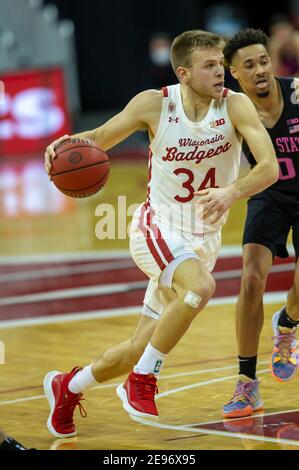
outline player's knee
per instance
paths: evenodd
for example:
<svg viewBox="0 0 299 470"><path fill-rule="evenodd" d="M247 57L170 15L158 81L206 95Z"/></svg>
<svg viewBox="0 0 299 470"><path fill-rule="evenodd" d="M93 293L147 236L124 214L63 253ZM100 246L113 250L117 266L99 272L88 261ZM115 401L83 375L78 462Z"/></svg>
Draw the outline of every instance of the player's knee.
<svg viewBox="0 0 299 470"><path fill-rule="evenodd" d="M245 269L242 277L241 290L243 294L249 297L255 296L255 299L258 295L262 295L264 291L266 281L266 277L262 273L257 270L253 270L247 271Z"/></svg>
<svg viewBox="0 0 299 470"><path fill-rule="evenodd" d="M183 296L183 300L184 304L196 310L200 309L207 303L214 293L216 286L215 281L211 275L205 277L204 283L202 279L195 283L193 282L188 285L184 290Z"/></svg>
<svg viewBox="0 0 299 470"><path fill-rule="evenodd" d="M207 302L213 295L215 291L216 287L216 283L214 279L211 274L207 274L204 279L199 281L197 284L197 290L204 301ZM194 285L193 288L195 287Z"/></svg>

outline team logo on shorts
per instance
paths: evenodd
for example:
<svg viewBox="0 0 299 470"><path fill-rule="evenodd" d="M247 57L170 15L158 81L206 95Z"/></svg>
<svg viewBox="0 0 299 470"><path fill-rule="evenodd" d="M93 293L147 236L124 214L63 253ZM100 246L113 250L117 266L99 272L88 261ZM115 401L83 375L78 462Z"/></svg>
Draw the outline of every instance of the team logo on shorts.
<svg viewBox="0 0 299 470"><path fill-rule="evenodd" d="M210 122L211 129L212 128L214 128L225 124L225 120L226 119L222 118L221 119L213 121Z"/></svg>

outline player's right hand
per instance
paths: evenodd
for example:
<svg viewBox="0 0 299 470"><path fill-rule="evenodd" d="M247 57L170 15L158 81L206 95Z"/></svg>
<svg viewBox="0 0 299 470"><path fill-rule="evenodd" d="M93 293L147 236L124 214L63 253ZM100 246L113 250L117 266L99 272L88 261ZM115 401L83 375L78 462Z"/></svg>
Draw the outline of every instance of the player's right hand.
<svg viewBox="0 0 299 470"><path fill-rule="evenodd" d="M65 135L55 140L48 146L47 145L46 151L44 155L45 159L45 169L48 174L51 181L51 177L50 173L52 165L52 161L56 158L55 148L56 150L57 146L66 140L70 139L70 135Z"/></svg>

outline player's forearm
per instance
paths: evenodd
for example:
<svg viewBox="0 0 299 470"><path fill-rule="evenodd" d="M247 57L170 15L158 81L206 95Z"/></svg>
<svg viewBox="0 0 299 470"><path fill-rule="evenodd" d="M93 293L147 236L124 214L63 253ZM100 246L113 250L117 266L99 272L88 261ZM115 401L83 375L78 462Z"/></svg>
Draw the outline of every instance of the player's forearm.
<svg viewBox="0 0 299 470"><path fill-rule="evenodd" d="M95 141L97 129L93 129L95 130L85 131L78 133L72 135L72 138L87 139Z"/></svg>
<svg viewBox="0 0 299 470"><path fill-rule="evenodd" d="M270 163L267 161L262 161L256 164L256 165L246 176L239 179L232 185L235 196L235 199L239 199L249 197L253 195L262 191L276 182L278 178L279 172L278 164L276 160Z"/></svg>
<svg viewBox="0 0 299 470"><path fill-rule="evenodd" d="M116 132L109 132L105 126L101 126L93 130L81 132L72 136L74 138L89 139L94 141L102 150L106 151L115 146L126 138L132 133L132 129L127 129Z"/></svg>
<svg viewBox="0 0 299 470"><path fill-rule="evenodd" d="M97 129L87 131L83 131L83 132L72 135L72 138L76 138L93 140L101 149L106 151L107 150L113 146L113 144L111 145L107 144L107 143L103 137L102 133L101 128L95 128Z"/></svg>

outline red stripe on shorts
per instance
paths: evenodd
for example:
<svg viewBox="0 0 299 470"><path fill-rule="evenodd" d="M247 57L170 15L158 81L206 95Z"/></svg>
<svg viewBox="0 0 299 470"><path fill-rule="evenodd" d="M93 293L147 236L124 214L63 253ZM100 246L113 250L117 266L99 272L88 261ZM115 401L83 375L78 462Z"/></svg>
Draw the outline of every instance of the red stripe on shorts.
<svg viewBox="0 0 299 470"><path fill-rule="evenodd" d="M163 238L162 234L159 228L156 224L151 221L151 214L150 209L147 215L147 224L152 230L154 234L155 238L156 241L163 255L167 261L169 263L174 260L174 257L171 252L168 246Z"/></svg>
<svg viewBox="0 0 299 470"><path fill-rule="evenodd" d="M149 249L156 262L161 270L162 271L164 270L166 266L160 255L157 250L151 238L151 235L149 230L144 224L144 218L145 212L148 208L144 205L143 204L141 211L139 226L140 230L141 230L145 237L146 242Z"/></svg>

